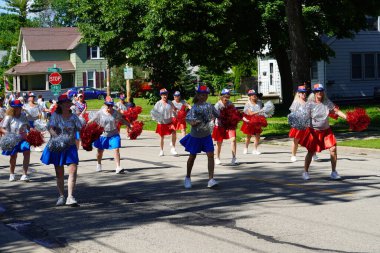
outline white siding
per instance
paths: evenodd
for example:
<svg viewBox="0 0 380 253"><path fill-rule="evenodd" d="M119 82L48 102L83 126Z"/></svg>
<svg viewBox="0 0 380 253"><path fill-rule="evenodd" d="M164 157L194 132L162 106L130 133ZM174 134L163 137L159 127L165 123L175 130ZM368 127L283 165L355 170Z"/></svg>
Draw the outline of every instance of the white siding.
<svg viewBox="0 0 380 253"><path fill-rule="evenodd" d="M259 58L258 65L258 71L259 69L258 78L259 85L258 92L260 92L264 94L262 95L276 94L281 96L281 78L278 66L276 60L269 58ZM272 74L270 70L270 69L271 63L273 67L272 70ZM272 83L271 80L271 76L272 78Z"/></svg>
<svg viewBox="0 0 380 253"><path fill-rule="evenodd" d="M364 31L357 34L353 40L349 39L335 40L330 46L335 52L335 58L330 58L330 64L326 63L326 83L333 83L327 86L327 88L330 98L356 97L361 96L367 96L372 97L374 93L374 87L380 87L380 73L376 73L376 78L372 80L351 80L351 53L380 53L380 32L375 31L365 32Z"/></svg>

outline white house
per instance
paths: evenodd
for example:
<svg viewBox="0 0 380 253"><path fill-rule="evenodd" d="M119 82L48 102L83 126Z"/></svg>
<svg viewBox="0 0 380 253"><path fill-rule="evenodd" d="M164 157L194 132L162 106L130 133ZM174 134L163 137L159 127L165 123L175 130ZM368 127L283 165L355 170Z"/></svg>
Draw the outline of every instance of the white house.
<svg viewBox="0 0 380 253"><path fill-rule="evenodd" d="M345 100L353 98L373 98L376 88L380 86L380 20L377 16L376 18L367 18L371 25L371 29L357 33L353 39L336 39L335 37L327 39L325 43L330 46L335 53L335 57L331 57L329 63L325 61L313 62L311 70L311 83L324 83L330 98L334 100ZM258 69L259 91L264 94L279 94L281 97L281 79L276 60L264 57L258 59Z"/></svg>

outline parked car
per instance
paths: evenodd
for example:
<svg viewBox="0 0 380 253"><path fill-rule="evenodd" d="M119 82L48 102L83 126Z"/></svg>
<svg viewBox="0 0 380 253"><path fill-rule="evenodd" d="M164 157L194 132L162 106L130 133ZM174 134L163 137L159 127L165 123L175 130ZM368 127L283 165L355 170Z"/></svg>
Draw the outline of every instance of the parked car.
<svg viewBox="0 0 380 253"><path fill-rule="evenodd" d="M80 87L74 87L69 89L68 91L68 95L70 99L79 93L79 90L83 90L84 92L85 99L97 99L104 100L107 94L105 91L92 88L93 87L82 86Z"/></svg>

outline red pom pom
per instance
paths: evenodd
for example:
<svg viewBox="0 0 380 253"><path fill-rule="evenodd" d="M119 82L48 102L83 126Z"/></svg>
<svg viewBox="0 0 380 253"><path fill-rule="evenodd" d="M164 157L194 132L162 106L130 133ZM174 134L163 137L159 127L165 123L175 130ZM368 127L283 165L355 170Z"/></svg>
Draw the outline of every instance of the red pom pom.
<svg viewBox="0 0 380 253"><path fill-rule="evenodd" d="M41 132L38 131L34 129L31 129L26 138L26 141L32 146L37 147L41 146L44 142L44 138Z"/></svg>
<svg viewBox="0 0 380 253"><path fill-rule="evenodd" d="M86 111L86 113L82 114L83 118L84 118L86 123L89 121L89 115Z"/></svg>
<svg viewBox="0 0 380 253"><path fill-rule="evenodd" d="M181 109L177 111L177 115L176 120L181 123L184 124L186 120L186 116L187 114L186 110L186 106L182 106L182 108Z"/></svg>
<svg viewBox="0 0 380 253"><path fill-rule="evenodd" d="M100 137L104 130L104 128L100 126L95 122L90 122L92 123L87 124L81 129L80 134L82 145L83 149L87 151L91 151L92 149L92 143Z"/></svg>
<svg viewBox="0 0 380 253"><path fill-rule="evenodd" d="M128 137L129 136L131 140L135 140L142 132L144 123L140 121L137 121L133 122L133 123L131 131L128 133Z"/></svg>
<svg viewBox="0 0 380 253"><path fill-rule="evenodd" d="M368 126L370 123L370 118L367 114L364 108L355 108L355 110L353 111L347 111L347 121L349 125L350 130L355 131L362 131L368 128Z"/></svg>
<svg viewBox="0 0 380 253"><path fill-rule="evenodd" d="M229 105L221 109L219 118L221 121L222 127L224 127L226 129L232 130L236 129L237 125L242 118L242 114L232 105Z"/></svg>
<svg viewBox="0 0 380 253"><path fill-rule="evenodd" d="M246 122L248 126L248 132L252 132L261 133L262 131L262 127L266 127L268 125L265 117L261 115L244 115L244 117L249 121L247 122Z"/></svg>
<svg viewBox="0 0 380 253"><path fill-rule="evenodd" d="M131 123L137 120L138 116L142 111L142 107L138 106L134 107L127 108L129 109L125 111L124 110L123 115L124 119Z"/></svg>

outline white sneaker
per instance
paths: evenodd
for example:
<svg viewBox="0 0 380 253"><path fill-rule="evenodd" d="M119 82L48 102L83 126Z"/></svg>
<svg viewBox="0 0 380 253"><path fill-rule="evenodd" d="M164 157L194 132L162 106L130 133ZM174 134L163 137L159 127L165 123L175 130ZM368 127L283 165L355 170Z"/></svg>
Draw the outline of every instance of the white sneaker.
<svg viewBox="0 0 380 253"><path fill-rule="evenodd" d="M101 172L102 170L102 165L101 164L97 164L96 170L97 172Z"/></svg>
<svg viewBox="0 0 380 253"><path fill-rule="evenodd" d="M66 205L73 206L78 206L78 204L76 200L73 196L69 196L66 201Z"/></svg>
<svg viewBox="0 0 380 253"><path fill-rule="evenodd" d="M184 182L184 186L187 190L188 189L192 188L191 179L189 177L185 177Z"/></svg>
<svg viewBox="0 0 380 253"><path fill-rule="evenodd" d="M42 149L40 147L36 147L35 146L34 151L38 152L42 152Z"/></svg>
<svg viewBox="0 0 380 253"><path fill-rule="evenodd" d="M312 158L313 161L320 161L319 157L315 154L314 154Z"/></svg>
<svg viewBox="0 0 380 253"><path fill-rule="evenodd" d="M219 158L215 158L215 163L216 165L220 165L221 163L221 162Z"/></svg>
<svg viewBox="0 0 380 253"><path fill-rule="evenodd" d="M302 174L302 178L305 180L310 180L310 177L308 172L303 172Z"/></svg>
<svg viewBox="0 0 380 253"><path fill-rule="evenodd" d="M120 167L116 167L115 172L115 174L122 174L124 171L124 169Z"/></svg>
<svg viewBox="0 0 380 253"><path fill-rule="evenodd" d="M160 158L162 156L164 156L164 151L162 149L159 154Z"/></svg>
<svg viewBox="0 0 380 253"><path fill-rule="evenodd" d="M210 188L212 188L218 186L218 185L217 181L213 178L209 180L208 183L207 187Z"/></svg>
<svg viewBox="0 0 380 253"><path fill-rule="evenodd" d="M249 149L245 148L244 147L243 154L248 154L248 150Z"/></svg>
<svg viewBox="0 0 380 253"><path fill-rule="evenodd" d="M337 180L341 179L341 177L338 173L337 171L332 171L330 177L332 178L330 179Z"/></svg>
<svg viewBox="0 0 380 253"><path fill-rule="evenodd" d="M11 182L16 181L15 174L10 174L9 181Z"/></svg>
<svg viewBox="0 0 380 253"><path fill-rule="evenodd" d="M291 160L290 158L291 162L296 162L297 160L296 156L291 156Z"/></svg>
<svg viewBox="0 0 380 253"><path fill-rule="evenodd" d="M236 157L233 157L231 161L231 164L234 165L239 165L239 162L238 162Z"/></svg>
<svg viewBox="0 0 380 253"><path fill-rule="evenodd" d="M262 153L257 150L253 150L252 153L254 155L259 155Z"/></svg>
<svg viewBox="0 0 380 253"><path fill-rule="evenodd" d="M174 147L172 147L170 151L172 155L178 155L178 154Z"/></svg>
<svg viewBox="0 0 380 253"><path fill-rule="evenodd" d="M30 179L28 175L22 175L20 179L20 181L23 181L28 182Z"/></svg>
<svg viewBox="0 0 380 253"><path fill-rule="evenodd" d="M65 205L65 198L63 195L59 197L56 203L56 206L61 206Z"/></svg>

